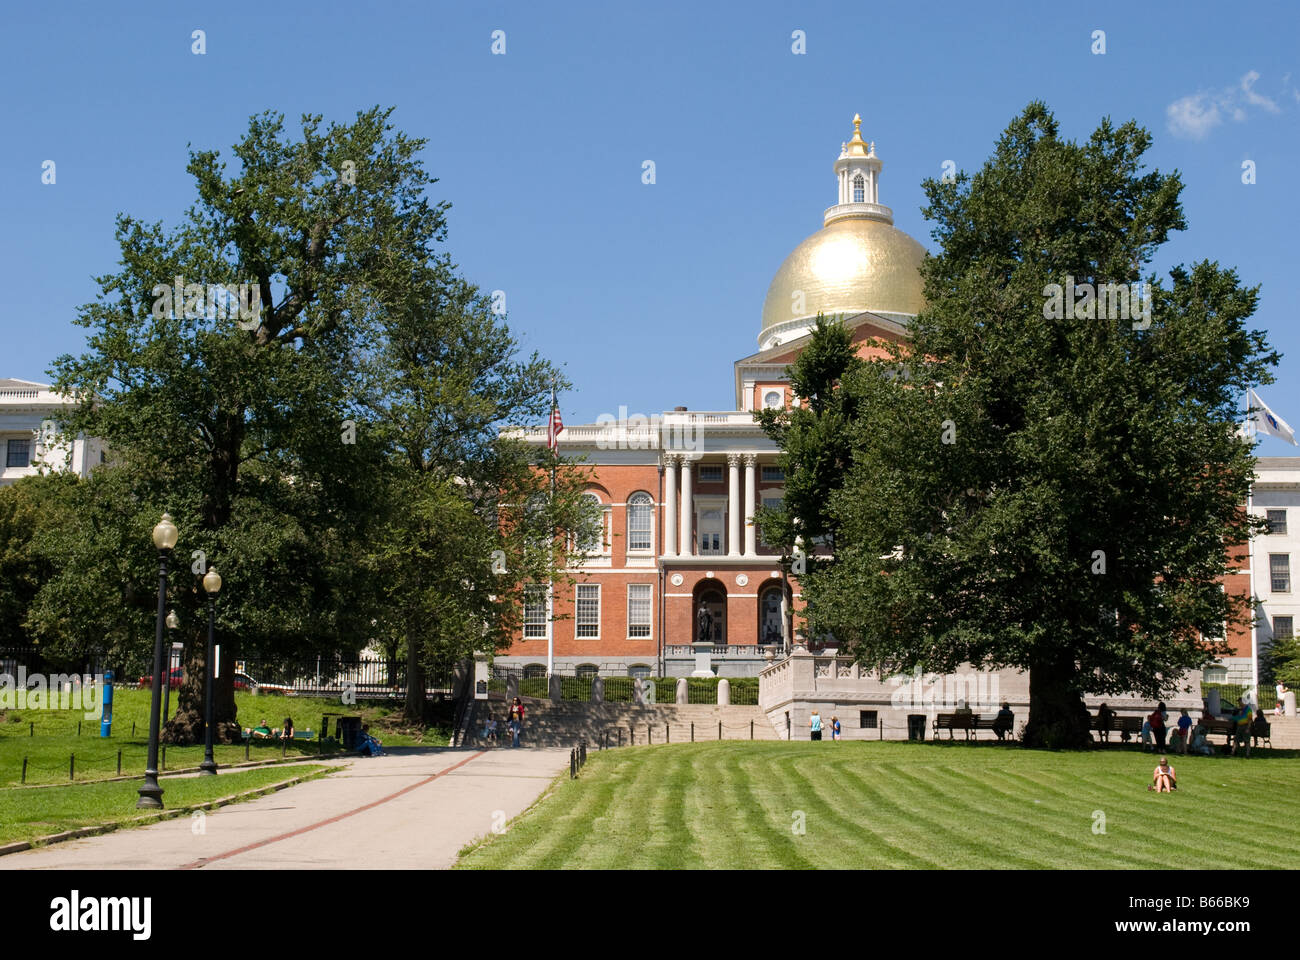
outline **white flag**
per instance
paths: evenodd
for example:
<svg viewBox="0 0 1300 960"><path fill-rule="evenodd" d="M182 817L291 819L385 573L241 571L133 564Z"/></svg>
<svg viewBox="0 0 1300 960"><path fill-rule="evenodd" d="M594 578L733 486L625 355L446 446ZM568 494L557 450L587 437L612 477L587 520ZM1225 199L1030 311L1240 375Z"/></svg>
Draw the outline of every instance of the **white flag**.
<svg viewBox="0 0 1300 960"><path fill-rule="evenodd" d="M1248 389L1247 397L1249 409L1247 423L1256 430L1283 440L1293 445L1298 445L1291 427L1267 406L1253 389Z"/></svg>

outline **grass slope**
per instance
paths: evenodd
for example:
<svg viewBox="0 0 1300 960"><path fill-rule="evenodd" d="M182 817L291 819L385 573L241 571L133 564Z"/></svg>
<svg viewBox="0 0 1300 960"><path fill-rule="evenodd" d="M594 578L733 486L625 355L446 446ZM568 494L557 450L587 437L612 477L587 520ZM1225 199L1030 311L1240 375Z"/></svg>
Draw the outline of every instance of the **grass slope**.
<svg viewBox="0 0 1300 960"><path fill-rule="evenodd" d="M142 775L146 765L150 690L118 687L114 692L112 736L100 739L98 714L88 719L83 710L22 709L0 710L0 787L20 784L23 758L28 758L27 784L69 782L69 755L75 755L75 780L100 779L117 775L117 751L122 750L122 775ZM293 717L297 729L318 731L323 713L361 716L386 746L421 745L446 746L450 730L435 726L422 731L392 727L402 707L364 702L346 707L336 700L259 696L236 692L236 703L241 726L255 726L265 718L272 728L279 727L287 715ZM204 746L167 747L165 770L197 766L203 756ZM215 745L213 754L219 766L244 762L244 745ZM252 760L280 758L280 743L254 741L248 754ZM288 758L320 756L317 741L296 741L287 747ZM172 691L171 710L176 711L176 691Z"/></svg>
<svg viewBox="0 0 1300 960"><path fill-rule="evenodd" d="M121 782L27 789L15 788L0 790L0 844L46 836L80 827L131 820L150 812L135 809L140 781ZM215 777L189 777L163 778L164 802L169 810L202 803L298 777L329 770L326 766L310 764L283 768L266 768L221 774Z"/></svg>
<svg viewBox="0 0 1300 960"><path fill-rule="evenodd" d="M1223 868L1272 867L1279 849L1300 848L1300 758L1292 751L1260 751L1252 758L1174 757L1181 789L1170 796L1145 791L1156 758L1137 750L1115 749L1076 754L1029 751L990 744L984 746L875 742L743 743L725 742L624 748L592 754L578 781L560 780L550 796L512 823L506 833L488 838L461 857L458 867L569 869L612 868Z"/></svg>

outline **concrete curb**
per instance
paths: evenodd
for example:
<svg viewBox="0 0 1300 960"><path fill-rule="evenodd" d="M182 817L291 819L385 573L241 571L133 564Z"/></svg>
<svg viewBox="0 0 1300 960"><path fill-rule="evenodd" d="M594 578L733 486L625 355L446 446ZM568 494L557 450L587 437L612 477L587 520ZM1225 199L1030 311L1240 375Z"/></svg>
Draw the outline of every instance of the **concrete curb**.
<svg viewBox="0 0 1300 960"><path fill-rule="evenodd" d="M215 809L240 801L279 791L291 786L326 775L331 771L320 771L213 800L120 821L89 826L29 840L16 842L0 846L0 856L11 854L66 841L108 833L120 829L135 827L171 819L200 810Z"/></svg>

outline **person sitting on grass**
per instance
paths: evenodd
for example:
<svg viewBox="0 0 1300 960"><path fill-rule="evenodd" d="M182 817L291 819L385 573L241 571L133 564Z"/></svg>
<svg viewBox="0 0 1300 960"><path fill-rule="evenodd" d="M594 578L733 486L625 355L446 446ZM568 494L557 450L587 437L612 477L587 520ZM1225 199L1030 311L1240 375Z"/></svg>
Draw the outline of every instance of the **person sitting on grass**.
<svg viewBox="0 0 1300 960"><path fill-rule="evenodd" d="M362 727L358 744L358 751L361 755L373 757L383 755L382 743L369 734L369 727L366 723Z"/></svg>
<svg viewBox="0 0 1300 960"><path fill-rule="evenodd" d="M1148 790L1158 792L1171 792L1177 787L1175 770L1168 762L1167 757L1162 756L1159 763L1153 773L1153 783L1148 785Z"/></svg>

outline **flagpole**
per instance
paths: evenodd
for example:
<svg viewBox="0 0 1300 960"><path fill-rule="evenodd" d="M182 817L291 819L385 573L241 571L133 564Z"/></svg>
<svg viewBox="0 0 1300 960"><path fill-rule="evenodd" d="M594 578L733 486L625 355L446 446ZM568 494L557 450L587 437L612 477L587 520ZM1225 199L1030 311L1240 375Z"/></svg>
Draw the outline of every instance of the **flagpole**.
<svg viewBox="0 0 1300 960"><path fill-rule="evenodd" d="M1251 700L1252 706L1256 706L1259 680L1257 645L1257 607L1255 573L1253 554L1254 535L1252 531L1248 539L1248 557L1250 600L1250 627L1252 674L1252 693ZM1248 520L1253 519L1253 493L1254 469L1252 465L1252 474L1248 489L1247 512ZM1250 389L1248 388L1245 398L1247 415L1246 422L1251 422L1250 407Z"/></svg>
<svg viewBox="0 0 1300 960"><path fill-rule="evenodd" d="M548 589L549 603L548 615L552 617L548 631L547 672L548 682L553 673L554 643L554 621L553 617L554 597L554 543L556 531L553 524L552 537L550 543L551 561L548 565L548 573L550 577L550 584ZM550 472L550 509L554 518L556 483L556 472L554 458L558 456L558 434L555 429L556 393L556 382L553 374L551 394L552 403L548 423L548 431L553 438L552 454L553 454Z"/></svg>

